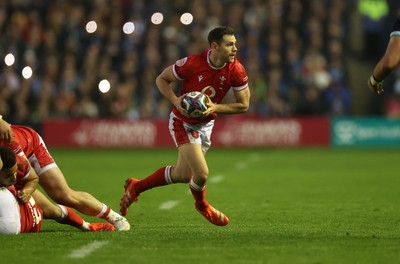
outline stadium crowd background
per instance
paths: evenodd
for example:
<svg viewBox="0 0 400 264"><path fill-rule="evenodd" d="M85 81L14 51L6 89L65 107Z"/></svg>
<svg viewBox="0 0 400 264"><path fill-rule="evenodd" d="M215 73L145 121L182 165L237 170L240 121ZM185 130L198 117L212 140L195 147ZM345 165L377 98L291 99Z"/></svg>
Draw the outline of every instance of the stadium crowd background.
<svg viewBox="0 0 400 264"><path fill-rule="evenodd" d="M252 94L250 114L263 117L274 117L316 115L361 115L374 114L395 116L398 110L394 101L394 112L389 112L387 100L396 100L400 95L400 70L385 82L386 94L378 99L369 95L366 84L373 66L384 52L391 26L400 9L398 1L366 0L206 0L86 0L15 0L0 2L0 113L11 123L36 124L47 118L164 118L169 114L170 104L163 99L155 85L155 78L163 68L180 58L199 52L208 47L206 37L209 30L216 25L229 25L234 28L239 51L238 57L247 70ZM98 83L106 78L112 86L108 93L100 93ZM187 11L193 15L193 22L188 25L181 24L180 16ZM127 21L134 22L135 29L132 34L125 34L121 29ZM150 18L156 12L164 14L162 24L153 24ZM28 79L22 78L21 71L27 65L33 69L33 76ZM360 3L367 4L379 4L381 12L372 13ZM85 28L87 23L92 20L97 22L97 30L93 33L88 33ZM15 63L9 67L2 60L9 52L15 56Z"/></svg>

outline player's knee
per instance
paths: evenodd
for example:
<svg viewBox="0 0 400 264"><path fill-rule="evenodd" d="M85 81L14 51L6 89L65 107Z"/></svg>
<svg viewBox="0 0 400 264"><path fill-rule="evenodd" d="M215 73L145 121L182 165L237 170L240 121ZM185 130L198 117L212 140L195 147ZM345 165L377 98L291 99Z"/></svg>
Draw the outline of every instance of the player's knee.
<svg viewBox="0 0 400 264"><path fill-rule="evenodd" d="M192 178L190 174L188 175L184 175L181 180L182 183L189 183L191 178Z"/></svg>
<svg viewBox="0 0 400 264"><path fill-rule="evenodd" d="M60 209L57 205L53 204L51 204L44 206L45 205L40 205L43 212L43 218L46 219L59 219L61 215L61 213Z"/></svg>
<svg viewBox="0 0 400 264"><path fill-rule="evenodd" d="M208 171L200 171L195 173L194 173L192 177L196 183L197 184L201 186L205 185L208 177Z"/></svg>

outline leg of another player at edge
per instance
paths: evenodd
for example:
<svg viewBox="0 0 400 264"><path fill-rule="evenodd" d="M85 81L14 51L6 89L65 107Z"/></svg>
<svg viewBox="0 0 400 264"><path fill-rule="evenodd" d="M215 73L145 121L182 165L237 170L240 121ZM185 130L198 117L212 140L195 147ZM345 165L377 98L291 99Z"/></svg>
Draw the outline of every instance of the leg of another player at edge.
<svg viewBox="0 0 400 264"><path fill-rule="evenodd" d="M61 217L60 219L56 219L56 221L62 224L65 224L76 227L83 231L91 231L95 232L100 231L114 231L115 227L110 223L89 223L85 221L75 212L70 208L62 205L58 205L58 206L61 210Z"/></svg>
<svg viewBox="0 0 400 264"><path fill-rule="evenodd" d="M58 205L51 203L40 191L36 190L35 191L32 196L43 211L43 215L44 219L53 219L60 223L70 225L74 227L78 228L82 230L89 230L89 223L85 222L81 217L71 210L64 206Z"/></svg>
<svg viewBox="0 0 400 264"><path fill-rule="evenodd" d="M91 216L95 216L105 220L115 226L116 230L121 231L126 231L130 229L130 225L126 219L114 211L108 206L106 204L102 203L90 194L86 192L72 190L68 185L62 172L58 167L54 167L41 174L40 179L40 184L49 196L56 202L75 209L84 214Z"/></svg>
<svg viewBox="0 0 400 264"><path fill-rule="evenodd" d="M85 221L74 211L70 208L64 205L54 204L47 199L40 191L36 190L35 191L32 196L43 212L43 219L52 219L58 222L58 223L67 225L78 228L82 231L114 231L115 227L109 223L89 223Z"/></svg>

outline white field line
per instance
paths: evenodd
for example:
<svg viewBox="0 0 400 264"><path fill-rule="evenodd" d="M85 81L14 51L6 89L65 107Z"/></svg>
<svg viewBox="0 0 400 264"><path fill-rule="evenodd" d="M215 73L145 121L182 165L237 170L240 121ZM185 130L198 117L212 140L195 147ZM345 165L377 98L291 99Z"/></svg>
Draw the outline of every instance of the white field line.
<svg viewBox="0 0 400 264"><path fill-rule="evenodd" d="M213 183L217 183L221 182L225 179L223 175L216 175L211 177L210 177L208 181L208 182Z"/></svg>
<svg viewBox="0 0 400 264"><path fill-rule="evenodd" d="M261 161L261 159L260 155L256 154L251 154L249 158L250 162L256 163Z"/></svg>
<svg viewBox="0 0 400 264"><path fill-rule="evenodd" d="M181 201L177 201L169 200L171 201L167 201L163 203L159 206L159 209L164 210L169 210L177 206L180 202Z"/></svg>
<svg viewBox="0 0 400 264"><path fill-rule="evenodd" d="M235 164L235 168L238 170L243 170L247 169L248 165L247 162L237 162L239 163Z"/></svg>
<svg viewBox="0 0 400 264"><path fill-rule="evenodd" d="M248 159L249 162L243 161L238 162L235 164L235 168L238 170L245 170L247 169L249 165L248 163L257 163L261 161L261 159L259 155L257 154L252 154Z"/></svg>
<svg viewBox="0 0 400 264"><path fill-rule="evenodd" d="M91 243L87 244L80 248L72 251L69 256L70 258L79 259L84 258L90 254L94 251L100 248L101 248L109 243L109 241L98 241L96 240Z"/></svg>

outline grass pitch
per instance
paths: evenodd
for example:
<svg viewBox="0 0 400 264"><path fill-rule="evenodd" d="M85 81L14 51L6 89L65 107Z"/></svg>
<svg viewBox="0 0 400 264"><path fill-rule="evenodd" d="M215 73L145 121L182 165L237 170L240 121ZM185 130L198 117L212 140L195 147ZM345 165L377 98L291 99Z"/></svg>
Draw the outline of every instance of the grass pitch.
<svg viewBox="0 0 400 264"><path fill-rule="evenodd" d="M0 235L1 255L5 263L185 263L355 263L400 263L400 167L399 163L400 149L311 149L211 149L207 155L210 171L207 197L212 205L227 214L231 221L227 227L217 227L207 222L194 208L194 201L189 192L187 185L179 184L153 189L141 194L138 203L132 205L127 217L131 224L131 232L86 233L50 220L44 220L41 233L15 236ZM124 181L128 177L143 178L163 165L174 165L177 154L174 149L147 150L68 150L56 149L51 152L64 173L71 187L78 190L86 190L118 212ZM83 216L87 221L98 221L93 217Z"/></svg>

